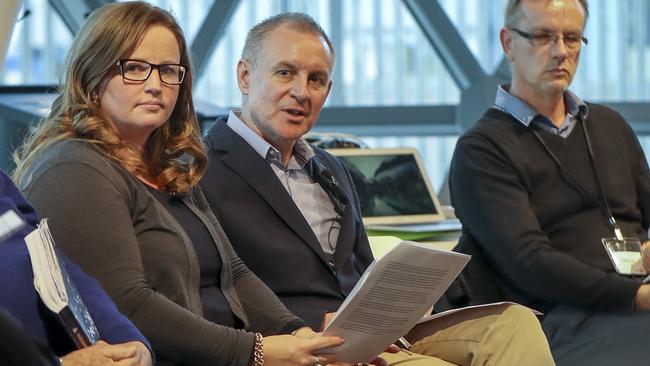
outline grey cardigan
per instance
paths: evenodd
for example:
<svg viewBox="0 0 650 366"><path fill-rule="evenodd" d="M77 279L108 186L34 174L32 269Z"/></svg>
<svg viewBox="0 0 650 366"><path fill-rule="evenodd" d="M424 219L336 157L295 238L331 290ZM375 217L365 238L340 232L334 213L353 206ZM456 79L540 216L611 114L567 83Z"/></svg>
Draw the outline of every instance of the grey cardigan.
<svg viewBox="0 0 650 366"><path fill-rule="evenodd" d="M161 364L206 365L249 365L253 347L253 336L251 332L218 325L203 319L199 291L199 266L198 259L188 236L167 210L154 198L143 184L118 163L107 157L89 142L71 140L54 144L42 153L28 169L19 187L43 217L48 217L55 241L69 257L91 275L99 279L104 288L117 304L121 312L127 315L151 342ZM267 286L254 275L237 256L198 186L182 200L206 225L222 257L223 265L221 276L222 290L233 311L244 323L247 330L261 332L266 335L286 333L306 324L287 310Z"/></svg>

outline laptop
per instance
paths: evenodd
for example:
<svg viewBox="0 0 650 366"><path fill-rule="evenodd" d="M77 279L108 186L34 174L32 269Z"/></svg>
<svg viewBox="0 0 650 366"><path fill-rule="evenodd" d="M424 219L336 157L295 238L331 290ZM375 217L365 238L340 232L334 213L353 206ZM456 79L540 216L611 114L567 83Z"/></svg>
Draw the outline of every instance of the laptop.
<svg viewBox="0 0 650 366"><path fill-rule="evenodd" d="M412 232L430 232L457 231L461 229L461 223L456 219L446 219L426 173L417 150L413 148L352 148L348 149L328 149L329 152L338 157L350 172L359 197L364 224L370 229Z"/></svg>

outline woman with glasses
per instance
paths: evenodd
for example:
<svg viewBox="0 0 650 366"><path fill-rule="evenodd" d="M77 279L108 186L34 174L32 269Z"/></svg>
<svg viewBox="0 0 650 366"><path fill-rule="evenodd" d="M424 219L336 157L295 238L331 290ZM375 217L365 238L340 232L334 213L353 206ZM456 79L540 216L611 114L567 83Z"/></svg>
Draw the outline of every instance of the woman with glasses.
<svg viewBox="0 0 650 366"><path fill-rule="evenodd" d="M336 361L334 355L312 356L316 350L341 344L339 337L319 337L286 309L270 290L239 261L197 185L207 163L192 102L192 75L187 47L181 29L169 13L145 2L107 4L91 14L74 40L64 66L59 93L49 113L16 155L15 178L25 194L44 217L49 217L54 238L68 256L97 278L119 307L151 341L160 364L209 365L309 365Z"/></svg>

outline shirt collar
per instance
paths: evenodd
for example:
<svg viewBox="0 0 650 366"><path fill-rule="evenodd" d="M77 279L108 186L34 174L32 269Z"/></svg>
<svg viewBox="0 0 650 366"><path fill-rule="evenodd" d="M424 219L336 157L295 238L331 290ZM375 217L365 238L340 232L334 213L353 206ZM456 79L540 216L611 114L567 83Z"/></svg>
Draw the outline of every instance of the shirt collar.
<svg viewBox="0 0 650 366"><path fill-rule="evenodd" d="M584 120L587 116L589 112L589 108L587 104L571 91L567 90L564 94L564 98L566 107L569 115L573 116L575 118L579 117L580 119Z"/></svg>
<svg viewBox="0 0 650 366"><path fill-rule="evenodd" d="M227 124L230 128L250 145L262 158L266 159L284 169L281 160L281 156L279 151L265 140L242 121L239 117L241 113L239 110L231 110L227 120ZM314 151L304 138L300 137L296 142L293 149L292 158L300 169L304 167L307 162L315 155ZM290 161L290 168L293 164Z"/></svg>
<svg viewBox="0 0 650 366"><path fill-rule="evenodd" d="M545 117L540 114L531 106L520 98L509 93L510 84L503 84L498 86L495 101L495 107L509 114L524 125L528 127L533 120L540 116ZM570 116L584 120L587 116L589 112L588 105L572 92L568 90L564 94L564 98L567 112Z"/></svg>
<svg viewBox="0 0 650 366"><path fill-rule="evenodd" d="M241 111L237 110L231 110L227 122L227 126L237 134L249 144L261 157L266 158L269 149L277 150L243 122L239 117Z"/></svg>

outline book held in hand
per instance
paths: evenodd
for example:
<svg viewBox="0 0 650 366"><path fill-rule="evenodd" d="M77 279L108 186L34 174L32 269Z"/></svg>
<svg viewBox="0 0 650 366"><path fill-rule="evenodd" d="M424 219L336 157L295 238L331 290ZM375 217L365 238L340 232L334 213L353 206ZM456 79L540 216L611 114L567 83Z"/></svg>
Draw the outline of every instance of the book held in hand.
<svg viewBox="0 0 650 366"><path fill-rule="evenodd" d="M78 348L88 347L100 339L99 334L91 317L67 271L63 262L56 253L54 241L47 224L47 219L43 219L38 225L36 229L25 237L31 261L35 288L46 307L56 314Z"/></svg>

